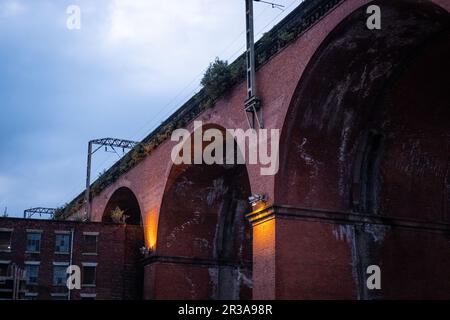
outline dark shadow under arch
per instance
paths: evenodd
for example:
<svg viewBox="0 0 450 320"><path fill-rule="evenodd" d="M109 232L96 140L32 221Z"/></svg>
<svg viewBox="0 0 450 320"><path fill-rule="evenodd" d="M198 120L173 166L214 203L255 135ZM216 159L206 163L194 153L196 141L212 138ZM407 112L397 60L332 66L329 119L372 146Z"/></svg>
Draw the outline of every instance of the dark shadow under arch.
<svg viewBox="0 0 450 320"><path fill-rule="evenodd" d="M301 78L287 114L281 138L280 153L280 170L275 180L275 200L278 204L334 211L344 221L334 220L334 227L346 228L350 235L348 246L351 252L352 275L357 282L357 297L364 299L421 299L425 297L444 298L448 297L448 285L438 274L446 274L448 267L447 240L427 231L424 221L439 224L449 221L449 201L450 117L448 79L450 72L450 13L428 1L381 0L373 3L382 7L382 30L371 31L365 27L367 4L356 10L341 22L326 38L311 59ZM366 267L373 264L382 266L382 274L389 284L380 291L366 289ZM401 221L420 221L416 232L392 226L389 222L397 219ZM367 216L367 223L357 224L348 222L346 212ZM315 261L308 267L326 270L329 266ZM300 262L305 252L297 252ZM379 218L387 223L374 223Z"/></svg>
<svg viewBox="0 0 450 320"><path fill-rule="evenodd" d="M310 61L300 81L287 115L281 138L280 155L280 170L276 178L275 201L281 204L339 210L349 210L375 214L439 220L444 215L442 199L449 191L444 189L444 169L447 165L450 150L448 145L449 127L448 89L444 89L450 71L448 62L449 13L428 1L385 1L376 1L382 10L382 30L370 31L365 24L367 17L364 6L352 13L337 26L324 41Z"/></svg>
<svg viewBox="0 0 450 320"><path fill-rule="evenodd" d="M169 269L173 284L172 290L166 291L160 289L158 298L193 299L251 299L251 275L252 247L251 228L244 215L252 210L247 200L251 193L249 178L245 165L226 165L216 164L208 165L203 163L174 165L169 176L160 212L158 225L157 256L172 257L176 263L159 271L162 278ZM223 128L208 124L202 129L215 128L223 132Z"/></svg>

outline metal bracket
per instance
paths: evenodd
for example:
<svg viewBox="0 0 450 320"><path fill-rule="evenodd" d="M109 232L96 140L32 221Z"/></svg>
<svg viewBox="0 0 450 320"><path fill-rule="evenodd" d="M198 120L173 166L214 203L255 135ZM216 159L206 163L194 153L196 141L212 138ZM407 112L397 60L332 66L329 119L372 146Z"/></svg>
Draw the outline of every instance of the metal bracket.
<svg viewBox="0 0 450 320"><path fill-rule="evenodd" d="M263 129L263 121L261 104L261 100L260 100L255 96L254 96L247 100L246 100L244 109L246 113L246 116L248 124L250 128L254 129L257 125L259 129Z"/></svg>

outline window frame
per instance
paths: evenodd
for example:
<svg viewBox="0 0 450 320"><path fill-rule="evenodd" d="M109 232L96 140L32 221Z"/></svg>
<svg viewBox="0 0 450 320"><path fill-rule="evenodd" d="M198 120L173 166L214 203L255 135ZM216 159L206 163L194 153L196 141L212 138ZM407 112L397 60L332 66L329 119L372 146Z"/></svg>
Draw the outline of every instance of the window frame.
<svg viewBox="0 0 450 320"><path fill-rule="evenodd" d="M83 232L83 238L82 251L82 255L98 255L98 249L99 237L99 233L97 232ZM95 237L95 252L93 251L86 251L86 238L88 238L89 237Z"/></svg>
<svg viewBox="0 0 450 320"><path fill-rule="evenodd" d="M38 300L38 296L40 295L36 292L26 292L25 295L25 300Z"/></svg>
<svg viewBox="0 0 450 320"><path fill-rule="evenodd" d="M12 243L13 233L14 229L8 228L0 228L0 233L9 233L9 245L5 245L6 249L2 247L4 246L0 243L0 252L11 252L12 250Z"/></svg>
<svg viewBox="0 0 450 320"><path fill-rule="evenodd" d="M25 266L27 282L28 285L37 285L39 281L40 262L38 261L25 261ZM28 271L28 267L32 266L30 267L35 267L37 268L36 277L36 281L31 282L29 279Z"/></svg>
<svg viewBox="0 0 450 320"><path fill-rule="evenodd" d="M53 262L52 277L52 286L57 287L66 286L69 275L66 271L67 271L67 267L69 267L69 262ZM55 272L55 268L64 268L65 280L61 283L55 283L55 278L56 274Z"/></svg>
<svg viewBox="0 0 450 320"><path fill-rule="evenodd" d="M80 300L97 300L97 294L95 293L92 294L88 293L81 293L80 296Z"/></svg>
<svg viewBox="0 0 450 320"><path fill-rule="evenodd" d="M97 283L97 270L98 264L96 263L82 263L82 276L81 283L82 287L96 287ZM93 268L94 270L93 277L93 281L89 283L86 283L85 280L86 280L85 273L85 268Z"/></svg>
<svg viewBox="0 0 450 320"><path fill-rule="evenodd" d="M50 294L51 300L68 300L68 293L52 293Z"/></svg>
<svg viewBox="0 0 450 320"><path fill-rule="evenodd" d="M55 231L55 240L54 253L57 254L61 254L66 255L70 254L71 248L71 244L72 238L71 240L71 235L70 231ZM67 251L63 251L57 250L58 244L58 237L68 237Z"/></svg>
<svg viewBox="0 0 450 320"><path fill-rule="evenodd" d="M0 260L0 265L6 265L6 270L5 275L1 275L0 273L0 278L6 278L8 275L8 269L11 263L11 260Z"/></svg>
<svg viewBox="0 0 450 320"><path fill-rule="evenodd" d="M26 235L27 233L26 251L24 252L29 253L39 253L41 252L42 236L42 232L38 231L27 230ZM30 235L39 235L39 243L38 250L30 250L29 247L29 243L30 239L27 237ZM36 240L30 240L33 241L38 241Z"/></svg>

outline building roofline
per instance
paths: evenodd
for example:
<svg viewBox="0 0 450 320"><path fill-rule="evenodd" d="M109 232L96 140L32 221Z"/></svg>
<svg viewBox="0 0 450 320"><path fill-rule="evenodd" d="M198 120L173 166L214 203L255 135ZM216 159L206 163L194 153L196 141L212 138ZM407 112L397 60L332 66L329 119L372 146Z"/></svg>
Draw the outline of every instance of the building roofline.
<svg viewBox="0 0 450 320"><path fill-rule="evenodd" d="M8 221L14 222L18 221L23 222L40 222L53 223L57 224L58 223L78 225L85 225L89 224L94 225L120 226L133 227L141 227L138 225L128 224L124 224L111 222L89 221L84 222L80 221L67 220L63 220L41 219L26 218L16 217L0 217L0 222L4 221ZM15 227L10 227L13 228Z"/></svg>

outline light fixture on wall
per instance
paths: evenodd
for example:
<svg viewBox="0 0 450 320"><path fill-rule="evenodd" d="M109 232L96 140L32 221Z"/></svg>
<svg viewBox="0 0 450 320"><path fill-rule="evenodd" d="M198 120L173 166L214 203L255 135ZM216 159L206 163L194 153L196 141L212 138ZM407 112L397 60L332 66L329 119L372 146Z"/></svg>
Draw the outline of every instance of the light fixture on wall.
<svg viewBox="0 0 450 320"><path fill-rule="evenodd" d="M147 257L152 254L153 250L152 249L145 246L144 246L139 249L139 250L142 256Z"/></svg>
<svg viewBox="0 0 450 320"><path fill-rule="evenodd" d="M267 196L266 195L254 194L248 198L249 203L253 206L251 207L255 207L260 204L264 204L267 200Z"/></svg>

